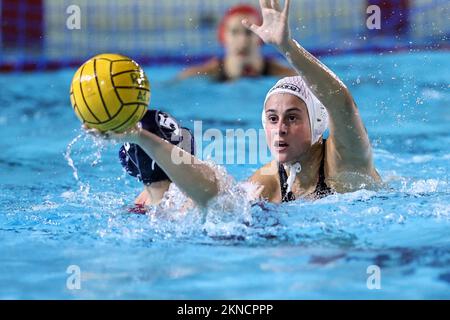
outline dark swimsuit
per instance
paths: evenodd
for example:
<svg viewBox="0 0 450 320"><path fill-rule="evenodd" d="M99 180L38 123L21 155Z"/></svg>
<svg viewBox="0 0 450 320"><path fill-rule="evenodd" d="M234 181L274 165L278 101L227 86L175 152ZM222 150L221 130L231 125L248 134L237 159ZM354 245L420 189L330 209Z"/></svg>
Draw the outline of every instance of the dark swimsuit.
<svg viewBox="0 0 450 320"><path fill-rule="evenodd" d="M224 61L223 59L218 63L220 63L219 72L215 78L216 81L221 82L225 82L231 80L225 73ZM266 76L270 75L270 71L271 59L265 57L263 67L261 72L258 76ZM244 75L245 77L245 73L244 71Z"/></svg>
<svg viewBox="0 0 450 320"><path fill-rule="evenodd" d="M318 199L325 197L333 193L331 188L328 187L325 182L324 164L325 156L325 147L326 139L323 140L324 156L321 162L319 170L319 180L315 190L313 194L317 200ZM284 167L280 162L278 165L278 170L281 189L282 201L283 202L295 201L295 197L292 192L287 193L287 183L288 177Z"/></svg>

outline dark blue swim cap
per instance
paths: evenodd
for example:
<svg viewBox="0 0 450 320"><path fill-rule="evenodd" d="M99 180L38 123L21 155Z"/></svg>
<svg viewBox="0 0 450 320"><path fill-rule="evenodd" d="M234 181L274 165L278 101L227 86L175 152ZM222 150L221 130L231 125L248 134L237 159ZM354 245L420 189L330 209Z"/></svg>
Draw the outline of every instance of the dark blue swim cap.
<svg viewBox="0 0 450 320"><path fill-rule="evenodd" d="M195 154L195 147L194 138L190 130L186 128L180 127L176 120L167 113L156 110L148 110L141 121L142 128L166 140L192 154ZM143 183L148 185L154 182L166 180L170 180L164 171L146 153L139 145L131 143L126 143L119 149L119 158L122 165L128 174L139 179Z"/></svg>

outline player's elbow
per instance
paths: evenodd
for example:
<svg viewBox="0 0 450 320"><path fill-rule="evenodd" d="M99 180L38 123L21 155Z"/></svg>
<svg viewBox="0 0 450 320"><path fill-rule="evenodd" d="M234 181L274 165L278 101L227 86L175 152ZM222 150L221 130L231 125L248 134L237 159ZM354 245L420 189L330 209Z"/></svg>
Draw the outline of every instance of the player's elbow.
<svg viewBox="0 0 450 320"><path fill-rule="evenodd" d="M202 192L197 192L193 199L198 205L202 207L206 207L210 201L216 197L218 195L219 191L219 187L217 182L215 179L209 183L204 185L201 191Z"/></svg>

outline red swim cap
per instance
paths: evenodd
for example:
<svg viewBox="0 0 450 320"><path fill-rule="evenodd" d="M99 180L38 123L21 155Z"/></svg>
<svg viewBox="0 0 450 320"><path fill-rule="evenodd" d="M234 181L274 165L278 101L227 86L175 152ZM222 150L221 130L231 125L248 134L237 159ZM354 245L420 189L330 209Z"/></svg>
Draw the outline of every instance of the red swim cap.
<svg viewBox="0 0 450 320"><path fill-rule="evenodd" d="M219 25L218 30L218 41L223 45L224 41L225 26L228 19L237 14L246 15L252 16L256 18L257 22L256 22L259 26L262 22L262 18L260 12L254 7L250 5L237 5L228 9L226 13L223 17Z"/></svg>

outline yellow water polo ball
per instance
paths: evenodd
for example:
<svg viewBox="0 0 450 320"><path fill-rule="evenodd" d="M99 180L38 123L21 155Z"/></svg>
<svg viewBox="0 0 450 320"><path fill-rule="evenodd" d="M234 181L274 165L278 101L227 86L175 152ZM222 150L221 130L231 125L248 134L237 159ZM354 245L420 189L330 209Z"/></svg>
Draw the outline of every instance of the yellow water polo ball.
<svg viewBox="0 0 450 320"><path fill-rule="evenodd" d="M86 61L76 72L71 83L70 96L71 103L76 115L87 127L97 129L103 132L107 131L122 132L133 126L142 119L149 105L151 92L149 82L142 68L133 60L125 56L117 54L100 54Z"/></svg>

